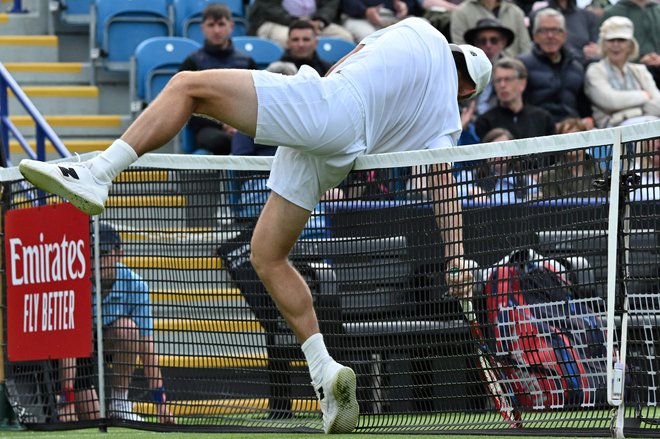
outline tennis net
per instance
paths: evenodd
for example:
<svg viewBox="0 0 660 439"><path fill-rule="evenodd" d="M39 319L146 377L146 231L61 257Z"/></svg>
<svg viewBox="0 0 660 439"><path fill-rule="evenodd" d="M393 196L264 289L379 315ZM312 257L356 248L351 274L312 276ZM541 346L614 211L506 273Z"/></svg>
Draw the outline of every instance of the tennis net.
<svg viewBox="0 0 660 439"><path fill-rule="evenodd" d="M444 150L362 156L347 179L319 202L289 258L310 287L321 329L331 355L357 372L361 414L357 432L494 432L523 427L529 433L605 435L614 430L653 435L660 413L656 412L658 375L660 260L657 239L660 228L660 122L535 139L473 145ZM42 428L64 428L107 423L165 430L196 431L318 431L322 422L302 352L249 263L250 238L268 193L266 180L273 158L192 156L147 154L119 176L114 185L100 221L120 233L123 263L148 285L148 302L137 308L129 290L122 291L125 302L105 309L102 338L89 361L70 362L57 360L7 361L5 367L9 399L21 422ZM1 170L4 213L62 201L35 190L13 169ZM450 294L445 277L454 262L449 256L461 246L470 266L472 297L469 304ZM67 416L62 376L76 374L77 423ZM118 310L139 309L141 313L129 319ZM128 320L140 320L146 329L137 332ZM452 169L435 165L453 162Z"/></svg>

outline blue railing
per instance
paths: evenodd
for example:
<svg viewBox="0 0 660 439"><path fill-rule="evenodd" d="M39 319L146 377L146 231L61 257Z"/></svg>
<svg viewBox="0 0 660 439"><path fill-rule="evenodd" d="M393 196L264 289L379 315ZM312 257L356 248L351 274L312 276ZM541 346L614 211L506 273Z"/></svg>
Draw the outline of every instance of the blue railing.
<svg viewBox="0 0 660 439"><path fill-rule="evenodd" d="M63 157L69 157L71 154L59 138L11 75L2 63L0 63L0 136L5 149L5 156L7 160L7 165L11 167L9 142L10 138L10 134L17 140L24 151L30 158L42 161L46 161L46 139L48 139L58 153ZM8 100L9 90L10 88L16 98L23 106L34 121L35 127L36 153L32 149L22 134L10 119L9 115Z"/></svg>

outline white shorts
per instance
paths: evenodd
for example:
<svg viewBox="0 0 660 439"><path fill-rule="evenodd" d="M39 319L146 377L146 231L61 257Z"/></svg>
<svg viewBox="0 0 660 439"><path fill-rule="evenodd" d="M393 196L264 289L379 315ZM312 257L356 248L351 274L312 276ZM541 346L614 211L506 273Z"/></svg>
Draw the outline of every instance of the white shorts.
<svg viewBox="0 0 660 439"><path fill-rule="evenodd" d="M254 71L253 76L258 102L257 124L255 142L268 145L279 145L268 182L268 187L289 201L305 209L312 211L326 190L339 184L350 171L356 158L366 150L364 108L352 86L338 74L321 78L315 70L304 65L295 76L285 76L264 71Z"/></svg>

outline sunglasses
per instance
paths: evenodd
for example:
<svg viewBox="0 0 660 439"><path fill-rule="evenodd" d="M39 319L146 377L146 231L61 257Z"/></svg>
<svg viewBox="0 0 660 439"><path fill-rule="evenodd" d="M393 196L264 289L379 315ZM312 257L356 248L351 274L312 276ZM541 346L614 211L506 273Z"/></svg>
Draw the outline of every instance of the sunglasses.
<svg viewBox="0 0 660 439"><path fill-rule="evenodd" d="M492 45L496 45L502 42L502 38L498 37L485 37L481 38L476 39L477 46L478 45L484 46L488 44Z"/></svg>

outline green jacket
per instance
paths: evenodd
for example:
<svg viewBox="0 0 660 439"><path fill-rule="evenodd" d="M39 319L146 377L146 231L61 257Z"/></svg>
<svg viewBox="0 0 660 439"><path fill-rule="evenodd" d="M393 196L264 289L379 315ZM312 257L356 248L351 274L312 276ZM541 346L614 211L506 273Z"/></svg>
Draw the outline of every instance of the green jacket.
<svg viewBox="0 0 660 439"><path fill-rule="evenodd" d="M282 7L282 0L255 0L250 10L249 17L249 34L255 35L258 28L265 22L271 22L287 26L299 17L292 16ZM322 20L326 25L335 21L338 15L339 5L339 0L316 0L317 9L315 15L309 18Z"/></svg>
<svg viewBox="0 0 660 439"><path fill-rule="evenodd" d="M629 0L620 0L619 2L606 9L603 14L601 22L612 16L623 16L628 18L634 23L634 36L639 45L640 56L653 52L660 53L660 4L653 0L649 0L645 6L641 7Z"/></svg>

